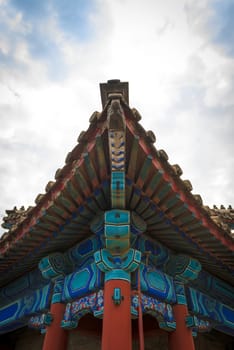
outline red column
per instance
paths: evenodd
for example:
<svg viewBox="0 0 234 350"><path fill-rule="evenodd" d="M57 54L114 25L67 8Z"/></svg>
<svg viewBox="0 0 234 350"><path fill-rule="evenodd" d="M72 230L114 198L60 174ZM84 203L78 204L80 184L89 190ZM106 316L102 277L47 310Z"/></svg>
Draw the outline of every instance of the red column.
<svg viewBox="0 0 234 350"><path fill-rule="evenodd" d="M173 310L176 322L176 330L170 333L169 334L169 350L195 350L193 338L192 334L192 330L186 326L185 320L188 315L188 310L186 305L185 305L178 304L173 307Z"/></svg>
<svg viewBox="0 0 234 350"><path fill-rule="evenodd" d="M131 318L131 287L129 282L124 280L110 280L105 283L104 292L104 313L103 320L102 343L102 350L132 350L132 341ZM113 301L112 297L114 293L114 288L120 288L123 299L119 305L115 305Z"/></svg>
<svg viewBox="0 0 234 350"><path fill-rule="evenodd" d="M67 346L67 342L68 334L62 327L61 329L61 321L62 321L65 309L65 305L61 303L53 303L55 304L51 304L51 308L50 311L52 315L53 319L51 325L47 327L46 333L43 346L43 350L66 350Z"/></svg>

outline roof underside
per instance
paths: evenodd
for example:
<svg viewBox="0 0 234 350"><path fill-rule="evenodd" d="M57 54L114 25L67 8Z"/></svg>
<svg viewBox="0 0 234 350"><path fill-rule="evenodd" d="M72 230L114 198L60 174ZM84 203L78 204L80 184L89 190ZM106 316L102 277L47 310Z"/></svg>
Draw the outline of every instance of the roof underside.
<svg viewBox="0 0 234 350"><path fill-rule="evenodd" d="M89 129L80 138L79 143L68 156L65 167L57 174L55 183L39 201L37 205L29 212L28 216L8 238L0 242L1 261L0 266L0 285L4 285L27 271L35 267L42 257L54 251L63 251L91 235L90 223L97 213L110 209L110 175L106 107L101 114L96 113L92 116ZM138 122L135 110L131 110L123 101L122 104L126 119L126 209L132 210L138 213L147 223L147 235L163 244L176 252L188 254L198 259L206 270L234 285L233 268L233 238L214 223L202 206L194 197L168 162L164 153L156 150L153 144L153 137L151 133L146 133Z"/></svg>

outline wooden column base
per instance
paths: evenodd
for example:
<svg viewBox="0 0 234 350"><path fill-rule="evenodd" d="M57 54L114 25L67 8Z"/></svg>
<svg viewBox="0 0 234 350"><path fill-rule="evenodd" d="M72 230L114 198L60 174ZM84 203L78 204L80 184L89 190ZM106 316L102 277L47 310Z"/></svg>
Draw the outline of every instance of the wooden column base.
<svg viewBox="0 0 234 350"><path fill-rule="evenodd" d="M110 280L105 283L104 292L104 313L103 320L102 343L102 350L132 350L132 341L131 318L131 287L129 282L124 280ZM112 297L114 293L114 288L120 288L123 299L119 305L115 305L114 301Z"/></svg>
<svg viewBox="0 0 234 350"><path fill-rule="evenodd" d="M186 326L185 319L187 315L188 317L188 310L186 305L182 305L178 304L173 307L173 310L176 321L176 330L170 333L169 336L169 350L195 350L193 338L192 334L192 330Z"/></svg>
<svg viewBox="0 0 234 350"><path fill-rule="evenodd" d="M53 317L53 320L50 326L47 327L47 329L45 337L43 346L43 350L66 350L67 346L67 342L68 334L62 327L61 329L61 323L64 313L65 309L65 305L61 303L56 303L51 305L51 307L50 311Z"/></svg>

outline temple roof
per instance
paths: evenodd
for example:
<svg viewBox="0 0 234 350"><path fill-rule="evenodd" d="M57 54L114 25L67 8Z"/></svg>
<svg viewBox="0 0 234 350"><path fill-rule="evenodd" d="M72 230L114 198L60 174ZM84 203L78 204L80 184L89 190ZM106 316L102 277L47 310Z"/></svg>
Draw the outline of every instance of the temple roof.
<svg viewBox="0 0 234 350"><path fill-rule="evenodd" d="M90 228L90 223L97 214L106 210L110 209L110 164L108 148L107 119L107 110L112 98L119 98L124 112L126 127L126 208L137 212L147 223L147 236L159 241L174 251L187 254L192 256L200 261L204 269L234 285L233 268L234 262L233 258L234 242L230 229L233 224L233 211L232 207L219 209L203 206L201 196L192 194L192 186L189 180L181 180L182 171L179 165L171 165L165 150L158 150L154 145L156 138L152 131L146 131L139 122L141 117L138 111L129 107L128 102L128 85L117 80L113 80L101 85L101 93L103 108L101 113L95 112L91 115L89 128L78 136L78 143L67 156L63 168L57 170L54 181L49 181L45 189L45 193L37 196L34 207L9 210L4 220L3 227L10 230L2 236L0 243L0 285L3 285L36 266L40 259L47 254L54 251L63 251L92 234Z"/></svg>

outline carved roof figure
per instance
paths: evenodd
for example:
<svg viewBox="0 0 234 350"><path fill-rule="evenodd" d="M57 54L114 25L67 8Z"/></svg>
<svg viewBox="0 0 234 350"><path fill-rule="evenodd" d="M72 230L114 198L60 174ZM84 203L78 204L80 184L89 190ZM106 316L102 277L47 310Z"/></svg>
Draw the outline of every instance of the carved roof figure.
<svg viewBox="0 0 234 350"><path fill-rule="evenodd" d="M9 230L9 232L11 232L15 230L19 225L20 223L24 221L28 214L31 209L31 207L28 207L26 210L22 205L18 210L16 206L14 206L14 208L10 210L6 210L6 212L7 216L3 217L3 222L1 226L4 228Z"/></svg>

